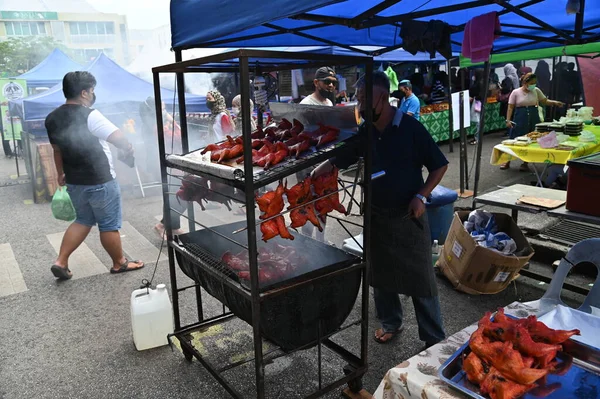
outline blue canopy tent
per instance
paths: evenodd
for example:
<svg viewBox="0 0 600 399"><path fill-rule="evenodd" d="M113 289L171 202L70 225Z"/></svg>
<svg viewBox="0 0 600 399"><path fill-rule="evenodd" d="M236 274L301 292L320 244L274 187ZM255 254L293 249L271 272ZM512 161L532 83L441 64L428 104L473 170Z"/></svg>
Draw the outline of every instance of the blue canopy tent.
<svg viewBox="0 0 600 399"><path fill-rule="evenodd" d="M82 66L74 61L59 49L56 48L41 62L33 68L26 72L14 78L26 80L28 88L47 87L51 87L61 82L63 77L67 72L79 70L83 68Z"/></svg>
<svg viewBox="0 0 600 399"><path fill-rule="evenodd" d="M501 37L495 41L494 53L542 48L552 45L583 44L600 40L600 0L587 0L581 13L567 15L565 11L566 0L516 0L509 2L505 0L479 0L456 2L445 0L423 1L419 4L397 0L355 0L337 1L325 0L306 2L283 0L270 2L269 7L256 0L245 1L241 8L231 0L171 0L171 12L172 47L177 50L198 47L245 47L334 45L356 50L356 46L378 46L384 48L371 54L381 54L403 46L399 34L403 21L439 19L451 25L454 32L452 38L453 51L460 51L464 26L473 17L492 11L499 12L502 28ZM214 24L215 19L221 23Z"/></svg>
<svg viewBox="0 0 600 399"><path fill-rule="evenodd" d="M97 81L95 92L97 96L97 101L94 107L100 110L108 117L112 115L122 115L127 119L138 112L139 104L154 93L153 85L129 73L105 55L101 54L85 69L94 75ZM43 119L54 109L65 102L61 84L57 84L47 91L24 99L18 102L11 102L11 112L21 110L24 121ZM196 95L186 94L186 107L192 112L207 112L205 97ZM167 89L161 89L163 98L166 104L171 105L177 101L175 92Z"/></svg>

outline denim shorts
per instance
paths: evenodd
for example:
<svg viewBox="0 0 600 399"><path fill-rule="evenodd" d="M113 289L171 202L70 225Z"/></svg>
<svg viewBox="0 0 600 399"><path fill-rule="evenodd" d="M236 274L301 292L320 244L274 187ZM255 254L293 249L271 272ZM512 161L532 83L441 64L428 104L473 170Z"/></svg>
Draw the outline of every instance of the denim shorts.
<svg viewBox="0 0 600 399"><path fill-rule="evenodd" d="M101 232L114 231L120 230L122 222L121 195L119 184L116 180L112 180L106 183L97 185L79 185L67 184L67 189L76 212L77 217L75 222L82 225L92 227L97 224Z"/></svg>

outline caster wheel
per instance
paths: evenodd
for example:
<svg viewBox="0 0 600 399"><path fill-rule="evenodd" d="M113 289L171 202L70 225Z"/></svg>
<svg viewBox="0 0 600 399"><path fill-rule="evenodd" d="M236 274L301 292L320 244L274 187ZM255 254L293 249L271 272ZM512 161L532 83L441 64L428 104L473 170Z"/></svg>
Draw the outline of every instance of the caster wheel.
<svg viewBox="0 0 600 399"><path fill-rule="evenodd" d="M363 388L362 377L358 377L353 379L348 382L348 387L352 393L359 393ZM347 364L343 367L344 375L348 375L355 371L356 369L355 367L349 364Z"/></svg>
<svg viewBox="0 0 600 399"><path fill-rule="evenodd" d="M182 351L186 360L189 362L192 362L194 358L194 357L193 353L186 349L182 347Z"/></svg>

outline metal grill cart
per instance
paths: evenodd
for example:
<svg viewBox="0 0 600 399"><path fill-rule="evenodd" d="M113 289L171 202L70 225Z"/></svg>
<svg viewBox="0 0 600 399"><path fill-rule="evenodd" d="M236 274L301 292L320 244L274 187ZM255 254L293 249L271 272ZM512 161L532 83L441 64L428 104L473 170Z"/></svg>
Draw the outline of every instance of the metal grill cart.
<svg viewBox="0 0 600 399"><path fill-rule="evenodd" d="M246 211L245 221L210 228L195 219L192 205L188 209L190 233L173 237L170 219L165 217L175 328L173 337L179 341L186 359L191 360L195 357L234 398L243 398L242 394L224 377L224 372L240 365L234 364L218 369L195 349L189 339L190 332L225 322L236 316L252 325L255 371L256 398L265 398L265 365L276 358L289 355L297 351L317 347L319 388L306 397L315 398L347 383L352 391L361 391L361 377L367 372L367 340L369 288L370 193L371 173L371 127L367 145L360 146L353 133L342 130L338 140L326 146L312 149L298 159L291 157L270 169L253 168L249 102L251 79L264 73L310 67L351 65L363 67L365 73L367 121L371 118L372 59L368 57L335 56L251 50L237 50L217 55L153 68L158 132L163 131L159 85L161 73L177 73L183 156L166 156L164 136L159 135L159 144L165 215L171 210L169 180L175 175L167 169L179 171L211 181L210 192L217 186L228 189L215 190L229 199L244 204ZM256 239L260 228L255 216L255 195L261 188L348 151L358 151L365 161L365 178L342 187L339 191L351 191L360 183L365 193L365 212L362 226L346 219L329 215L351 236L346 223L364 227L364 256L359 257L295 232L293 241L275 238L266 243ZM184 94L184 74L195 72L223 72L238 73L241 90L243 122L243 163L236 167L217 165L210 162L189 163L184 161L198 153L189 150ZM304 264L297 273L277 281L259 281L259 255L261 250L273 250L279 244L291 245L299 253L310 256L311 261ZM327 385L322 384L322 347L329 349L347 363L337 380ZM181 325L179 295L183 290L195 288L199 321L189 325ZM250 275L249 281L242 281L220 257L226 251L233 253L247 250ZM352 326L360 326L360 354L354 354L331 340L332 336ZM200 287L223 304L223 313L215 317L205 318ZM353 307L360 290L362 305L360 319L343 324ZM176 263L196 284L180 288L176 276ZM277 345L277 350L263 353L263 338ZM195 231L196 224L203 228Z"/></svg>

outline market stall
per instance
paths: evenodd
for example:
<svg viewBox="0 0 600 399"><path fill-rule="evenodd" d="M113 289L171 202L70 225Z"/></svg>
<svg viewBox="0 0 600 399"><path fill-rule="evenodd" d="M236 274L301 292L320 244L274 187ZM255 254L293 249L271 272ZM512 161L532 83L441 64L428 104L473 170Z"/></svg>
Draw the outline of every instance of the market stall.
<svg viewBox="0 0 600 399"><path fill-rule="evenodd" d="M428 130L436 142L447 141L449 138L450 126L449 117L450 113L448 104L440 104L442 109L436 110L435 105L425 106L421 108L420 121ZM506 128L505 118L500 115L500 104L496 101L485 103L486 112L486 116L483 129L483 133L498 131ZM473 124L466 128L468 136L474 136L476 132L476 125ZM458 138L458 131L454 133L454 138Z"/></svg>
<svg viewBox="0 0 600 399"><path fill-rule="evenodd" d="M232 397L269 397L264 368L268 361L316 346L318 386L313 392L297 392L295 396L318 397L346 383L355 393L361 390L361 378L367 368L369 273L368 261L370 208L371 144L360 146L356 136L357 122L352 108L280 104L272 110L275 123L250 130L250 80L264 72L293 69L318 63L336 66L359 65L365 68L367 93L371 93L372 58L368 57L333 56L305 53L291 53L251 50L239 50L154 68L156 106L160 108L160 73L214 72L216 62L221 72L240 73L243 134L193 151L189 149L185 102L179 102L183 153L170 153L163 136L159 136L165 214L176 213L189 219L189 233L174 237L169 217L165 218L174 310L175 332L169 337L177 340L187 360L198 359ZM246 361L225 365L219 369L193 345L193 334L200 329L229 320L235 316L252 325L255 373L249 395L239 391L223 376L223 371L243 365ZM339 192L352 189L356 184L339 188L337 168L317 178L310 177L307 169L333 157L355 152L364 158L365 178L362 184L366 199L363 225L335 215L346 211L339 198ZM364 228L363 256L352 255L325 243L291 230L310 223L320 230L325 217L337 221L347 231L346 223ZM246 211L233 223L209 227L202 212L194 212L192 201L203 204L214 200ZM178 292L193 287L196 291L198 322L182 325ZM347 363L336 380L323 381L321 350L325 348ZM352 327L359 328L359 353L353 353L331 340L335 334ZM209 316L205 313L200 287L223 304L223 313ZM177 282L176 263L195 284L189 287L180 287ZM360 292L362 308L359 320L347 320ZM263 354L263 338L278 346ZM188 201L187 216L175 206L182 201ZM279 381L269 387L278 391L285 382ZM368 129L367 142L371 143L373 129ZM262 213L256 221L255 202ZM371 108L372 98L367 94L367 109ZM162 117L157 118L159 131L163 125ZM289 204L284 212L284 192ZM173 198L174 186L180 188Z"/></svg>

